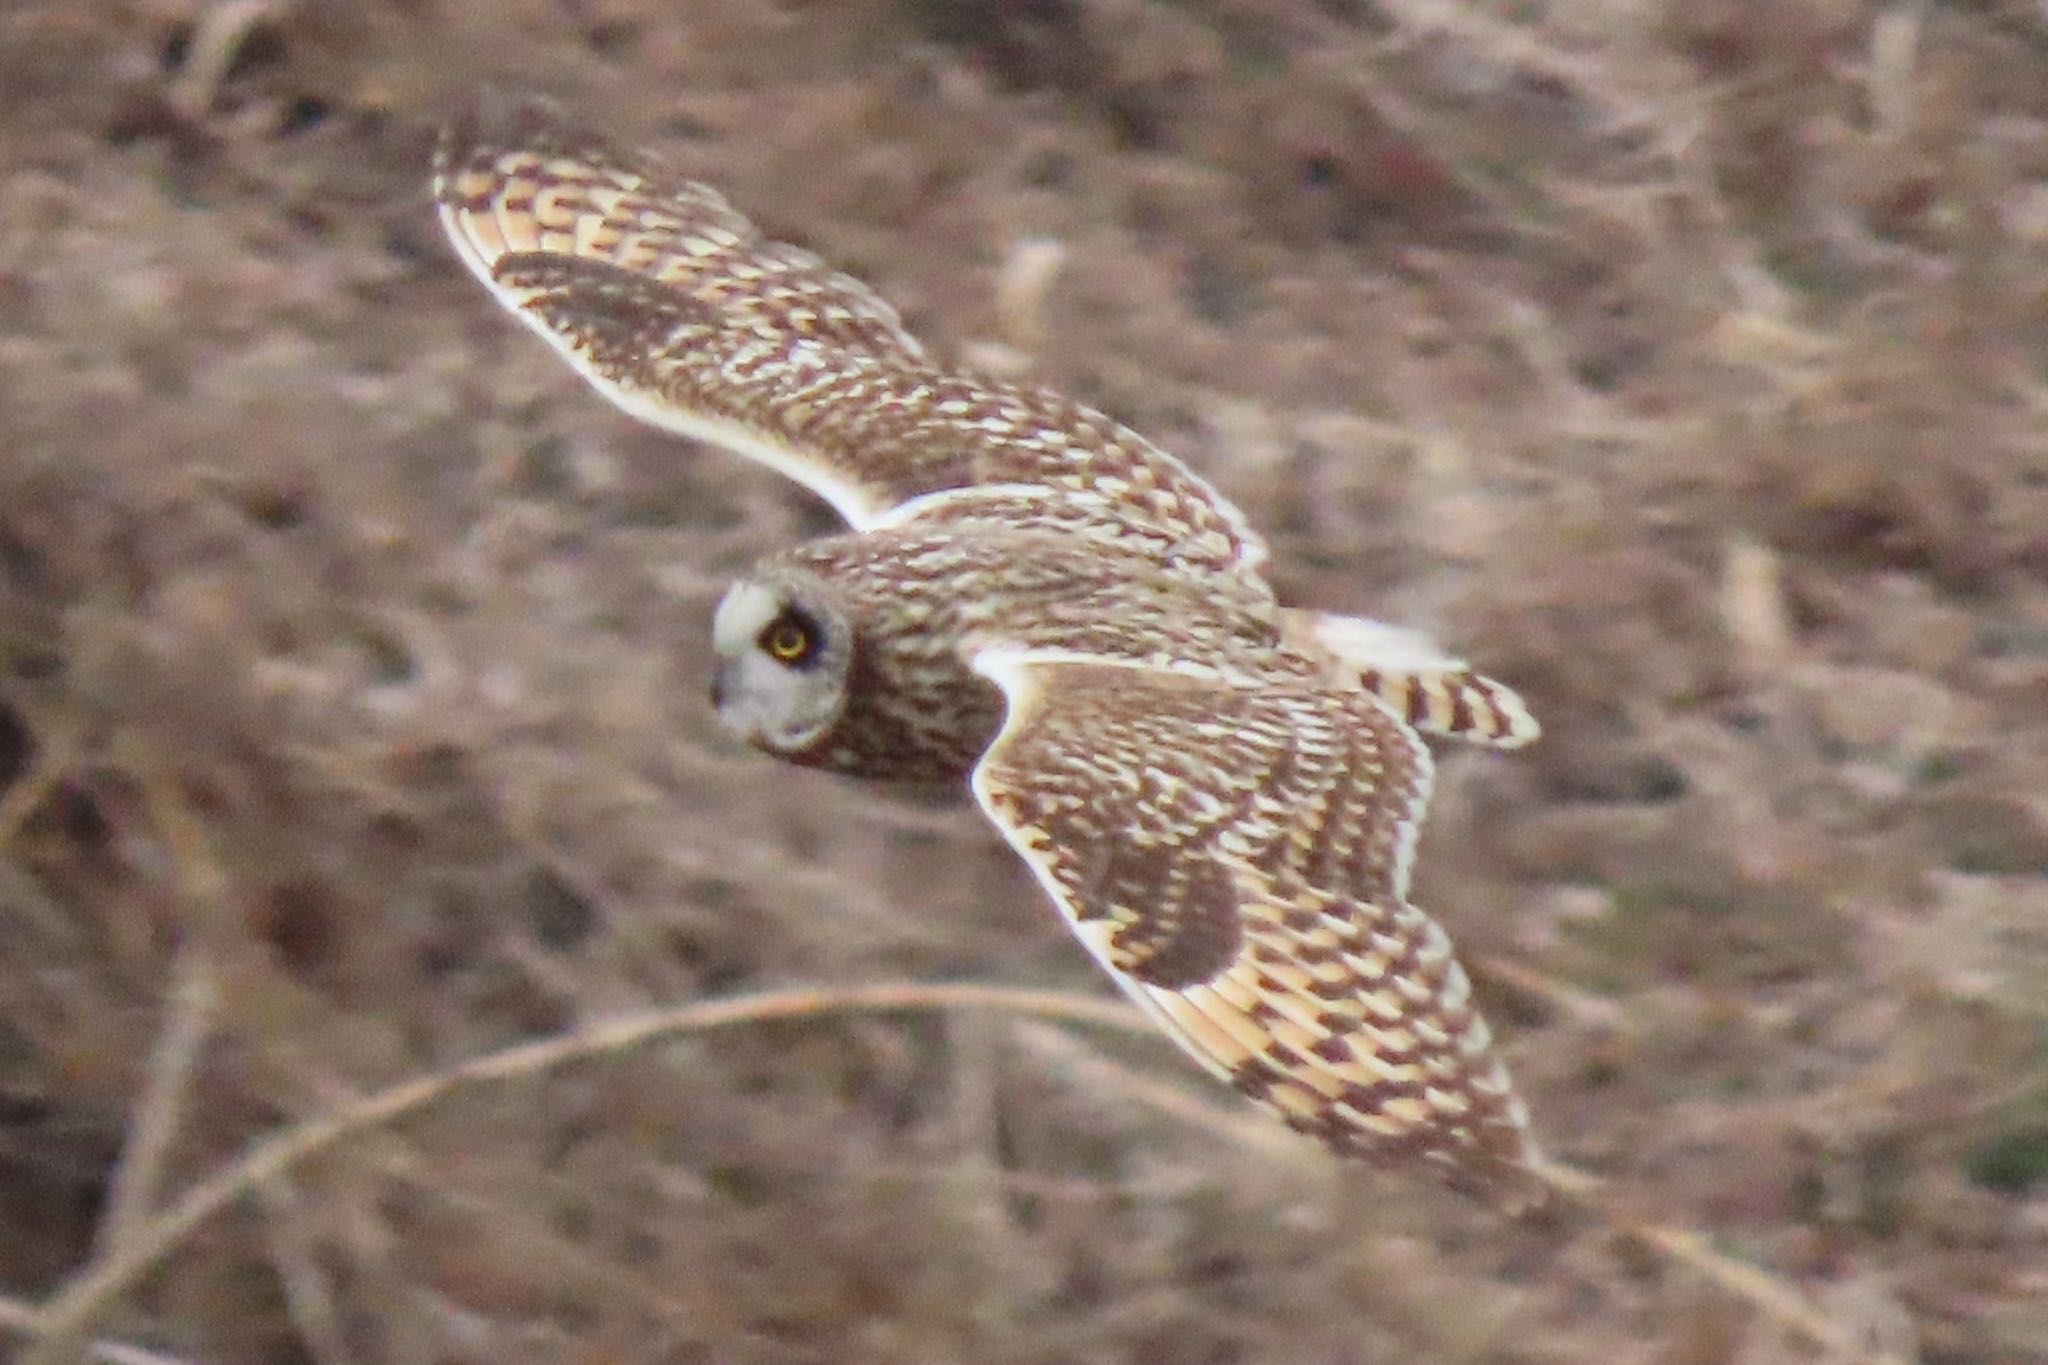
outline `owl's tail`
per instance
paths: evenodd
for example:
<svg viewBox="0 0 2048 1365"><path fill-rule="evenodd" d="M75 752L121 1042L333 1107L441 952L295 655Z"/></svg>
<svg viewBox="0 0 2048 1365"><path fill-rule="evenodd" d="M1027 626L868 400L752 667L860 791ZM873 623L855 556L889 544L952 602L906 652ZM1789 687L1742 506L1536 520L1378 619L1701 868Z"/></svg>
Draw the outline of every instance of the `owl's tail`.
<svg viewBox="0 0 2048 1365"><path fill-rule="evenodd" d="M1329 661L1333 683L1360 688L1378 697L1419 732L1504 749L1518 749L1539 737L1542 729L1516 691L1477 672L1419 632L1379 621L1304 610L1283 610L1282 633L1292 646Z"/></svg>

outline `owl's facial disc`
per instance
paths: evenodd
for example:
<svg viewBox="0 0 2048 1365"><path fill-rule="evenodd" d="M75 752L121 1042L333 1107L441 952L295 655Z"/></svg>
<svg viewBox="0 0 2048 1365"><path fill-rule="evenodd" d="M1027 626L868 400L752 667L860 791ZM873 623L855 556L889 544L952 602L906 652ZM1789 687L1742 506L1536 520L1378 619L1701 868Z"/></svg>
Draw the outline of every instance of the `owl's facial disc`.
<svg viewBox="0 0 2048 1365"><path fill-rule="evenodd" d="M715 662L712 699L722 721L737 735L772 753L791 755L810 748L833 726L843 711L851 641L845 617L808 583L741 581L728 591L716 611L713 627Z"/></svg>

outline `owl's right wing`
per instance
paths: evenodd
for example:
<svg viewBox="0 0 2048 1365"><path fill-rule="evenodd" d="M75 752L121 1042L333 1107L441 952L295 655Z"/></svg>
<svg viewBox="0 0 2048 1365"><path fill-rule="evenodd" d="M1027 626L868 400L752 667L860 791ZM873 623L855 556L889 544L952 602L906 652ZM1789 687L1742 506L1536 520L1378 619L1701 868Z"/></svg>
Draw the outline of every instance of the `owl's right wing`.
<svg viewBox="0 0 2048 1365"><path fill-rule="evenodd" d="M971 664L1006 694L1006 723L972 775L976 799L1101 963L1168 1033L1209 1069L1339 1155L1381 1160L1420 1159L1454 1182L1518 1204L1534 1196L1534 1151L1526 1119L1443 928L1407 900L1408 868L1433 771L1426 747L1380 700L1359 691L1242 677L1189 665L1160 666L1000 645L975 653Z"/></svg>
<svg viewBox="0 0 2048 1365"><path fill-rule="evenodd" d="M434 192L441 221L462 260L500 302L545 339L604 396L639 419L758 459L822 495L858 531L948 509L963 498L977 511L1029 516L1046 509L1061 527L1121 539L1125 532L1166 546L1174 564L1228 572L1256 570L1266 551L1237 508L1175 458L1105 415L1046 390L1007 384L943 368L902 328L896 311L863 283L828 268L810 252L768 238L713 190L569 124L545 106L483 98L447 126L435 161Z"/></svg>

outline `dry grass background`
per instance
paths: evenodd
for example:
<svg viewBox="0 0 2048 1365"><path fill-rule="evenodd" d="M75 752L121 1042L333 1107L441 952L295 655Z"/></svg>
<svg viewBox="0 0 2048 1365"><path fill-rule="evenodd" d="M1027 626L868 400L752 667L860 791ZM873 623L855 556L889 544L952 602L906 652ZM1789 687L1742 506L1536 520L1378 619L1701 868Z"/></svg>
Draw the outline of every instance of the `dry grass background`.
<svg viewBox="0 0 2048 1365"><path fill-rule="evenodd" d="M967 812L858 789L739 753L709 723L703 660L710 604L750 556L832 523L776 477L617 418L458 273L423 201L434 124L481 80L545 89L717 183L774 229L877 281L942 348L1051 380L1137 424L1206 470L1268 530L1291 599L1427 625L1524 689L1549 732L1526 756L1450 758L1420 886L1467 947L1552 1151L1811 1296L1871 1346L1931 1362L2048 1361L2048 16L2036 2L1523 0L366 0L362 3L11 0L0 19L0 1277L14 1322L252 1142L399 1082L622 1013L783 985L948 977L1100 995L1104 987L1013 861ZM1512 1226L1433 1188L1330 1171L1254 1138L1167 1044L955 1009L766 1022L463 1093L267 1178L120 1299L102 1330L191 1362L1756 1362L1803 1357L1781 1328L1582 1216Z"/></svg>

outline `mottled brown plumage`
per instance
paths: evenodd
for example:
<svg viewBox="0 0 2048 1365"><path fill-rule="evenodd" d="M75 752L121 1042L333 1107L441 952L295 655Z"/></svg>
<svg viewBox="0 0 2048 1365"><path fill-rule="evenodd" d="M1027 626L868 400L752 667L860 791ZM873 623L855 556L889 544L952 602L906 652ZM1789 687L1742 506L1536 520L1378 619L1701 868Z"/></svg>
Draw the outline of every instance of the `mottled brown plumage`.
<svg viewBox="0 0 2048 1365"><path fill-rule="evenodd" d="M1537 727L1513 692L1397 627L1280 607L1260 573L1266 550L1235 507L1177 460L1110 418L1052 393L976 377L935 364L873 291L797 248L767 240L717 194L527 106L478 108L450 125L436 167L436 202L457 253L490 290L614 402L641 419L759 458L825 496L854 530L767 557L724 598L713 626L720 716L753 743L785 759L872 778L968 781L982 808L1118 983L1205 1066L1341 1156L1418 1159L1458 1182L1512 1199L1532 1189L1529 1128L1442 928L1408 901L1409 868L1433 770L1417 730L1514 748Z"/></svg>

